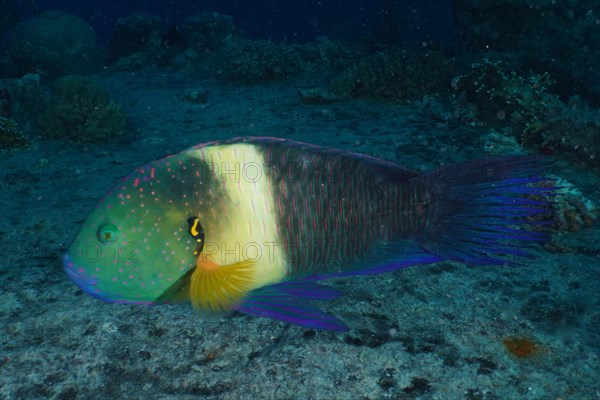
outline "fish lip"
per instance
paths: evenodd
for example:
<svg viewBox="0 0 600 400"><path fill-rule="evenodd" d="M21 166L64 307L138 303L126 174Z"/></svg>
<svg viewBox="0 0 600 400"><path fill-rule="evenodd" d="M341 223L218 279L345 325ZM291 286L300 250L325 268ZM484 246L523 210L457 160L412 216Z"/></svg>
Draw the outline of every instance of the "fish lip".
<svg viewBox="0 0 600 400"><path fill-rule="evenodd" d="M66 274L69 278L72 281L83 291L88 294L100 300L108 302L117 302L120 300L110 298L92 290L91 281L88 277L77 272L76 271L77 267L72 260L68 251L63 256L63 268Z"/></svg>
<svg viewBox="0 0 600 400"><path fill-rule="evenodd" d="M77 267L71 258L68 251L63 256L63 268L68 277L81 288L85 290L83 285L89 281L86 276L85 276L75 271Z"/></svg>
<svg viewBox="0 0 600 400"><path fill-rule="evenodd" d="M67 275L71 280L79 285L79 281L80 282L82 277L70 268L66 267L64 267L64 270Z"/></svg>
<svg viewBox="0 0 600 400"><path fill-rule="evenodd" d="M66 274L69 278L72 281L84 292L93 297L102 301L113 303L133 304L152 305L156 303L149 301L134 301L125 299L118 297L113 297L107 296L94 290L94 286L89 284L93 281L89 277L76 272L78 267L71 258L68 251L63 256L63 268Z"/></svg>
<svg viewBox="0 0 600 400"><path fill-rule="evenodd" d="M63 254L63 268L68 277L79 286L79 283L82 279L84 277L80 275L74 271L74 264L70 257L69 252L65 252L65 254Z"/></svg>
<svg viewBox="0 0 600 400"><path fill-rule="evenodd" d="M93 279L89 276L85 274L79 273L77 270L80 268L70 256L69 252L66 252L63 256L63 268L68 277L75 283L85 291L89 293L84 287L92 283Z"/></svg>

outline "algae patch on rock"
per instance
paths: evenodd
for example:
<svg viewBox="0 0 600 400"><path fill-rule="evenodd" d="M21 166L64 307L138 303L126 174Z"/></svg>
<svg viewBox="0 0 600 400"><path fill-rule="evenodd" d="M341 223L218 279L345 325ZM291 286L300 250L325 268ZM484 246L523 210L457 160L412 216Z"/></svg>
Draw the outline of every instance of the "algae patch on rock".
<svg viewBox="0 0 600 400"><path fill-rule="evenodd" d="M13 120L8 118L0 117L0 152L12 149L19 148L23 148L28 146L29 144L28 140L22 135L18 128L17 123Z"/></svg>
<svg viewBox="0 0 600 400"><path fill-rule="evenodd" d="M56 139L68 139L80 142L90 142L119 139L126 134L126 116L121 106L109 98L108 94L101 86L91 79L75 76L66 76L58 79L52 84L52 102L50 106L37 120L38 131L44 136Z"/></svg>

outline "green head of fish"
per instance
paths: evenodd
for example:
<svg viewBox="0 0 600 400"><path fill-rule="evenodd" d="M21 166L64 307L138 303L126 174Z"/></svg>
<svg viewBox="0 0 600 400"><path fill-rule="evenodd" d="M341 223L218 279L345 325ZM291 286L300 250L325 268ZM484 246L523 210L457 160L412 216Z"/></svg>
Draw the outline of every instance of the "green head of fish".
<svg viewBox="0 0 600 400"><path fill-rule="evenodd" d="M202 201L200 193L202 182L187 169L181 159L171 157L156 161L138 169L119 183L100 203L87 218L72 245L64 257L64 268L70 278L84 291L102 300L113 302L153 304L170 300L164 296L195 266L194 250L198 244L189 233L188 221L189 215L195 215Z"/></svg>

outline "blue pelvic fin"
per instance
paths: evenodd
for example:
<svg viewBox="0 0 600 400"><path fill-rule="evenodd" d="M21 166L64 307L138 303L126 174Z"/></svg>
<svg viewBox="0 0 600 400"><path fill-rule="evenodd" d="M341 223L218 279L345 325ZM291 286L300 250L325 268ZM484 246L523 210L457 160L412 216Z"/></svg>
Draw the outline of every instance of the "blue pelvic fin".
<svg viewBox="0 0 600 400"><path fill-rule="evenodd" d="M485 264L496 265L520 265L518 260L531 257L527 249L532 243L545 241L548 235L539 229L533 230L533 226L544 225L543 221L532 217L549 211L556 187L543 177L543 170L548 161L539 157L497 157L466 162L461 164L441 167L416 179L425 179L426 186L436 188L434 195L436 203L435 209L436 215L426 226L423 232L413 238L417 244L431 253L447 259L479 265Z"/></svg>
<svg viewBox="0 0 600 400"><path fill-rule="evenodd" d="M315 329L338 331L344 331L348 330L347 326L340 320L325 313L307 300L325 300L337 298L341 293L334 289L317 284L311 278L298 281L286 282L256 289L248 294L241 303L234 308L240 312L260 317L264 317Z"/></svg>

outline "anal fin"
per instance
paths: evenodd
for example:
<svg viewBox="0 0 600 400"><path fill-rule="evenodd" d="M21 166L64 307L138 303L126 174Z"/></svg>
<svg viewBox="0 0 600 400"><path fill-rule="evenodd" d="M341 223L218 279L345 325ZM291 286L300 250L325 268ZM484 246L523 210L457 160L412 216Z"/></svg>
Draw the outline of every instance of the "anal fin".
<svg viewBox="0 0 600 400"><path fill-rule="evenodd" d="M324 300L337 298L341 293L334 289L319 285L311 280L302 280L300 281L287 282L259 288L249 293L235 309L240 312L260 317L269 318L310 328L337 331L348 331L347 326L340 320L324 312L306 300Z"/></svg>

